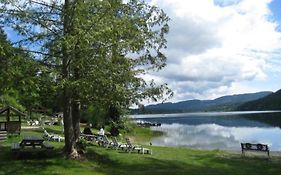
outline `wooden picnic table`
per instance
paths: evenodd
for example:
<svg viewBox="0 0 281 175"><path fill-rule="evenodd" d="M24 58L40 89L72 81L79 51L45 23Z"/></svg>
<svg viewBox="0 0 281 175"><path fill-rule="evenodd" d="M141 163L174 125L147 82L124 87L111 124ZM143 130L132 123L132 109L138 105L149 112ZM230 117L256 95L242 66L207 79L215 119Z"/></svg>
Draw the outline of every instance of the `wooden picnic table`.
<svg viewBox="0 0 281 175"><path fill-rule="evenodd" d="M12 151L26 150L24 149L26 148L30 148L37 149L35 148L46 149L51 149L55 148L51 145L43 141L45 140L41 137L33 136L27 136L25 137L24 137L20 143L12 143L11 147Z"/></svg>
<svg viewBox="0 0 281 175"><path fill-rule="evenodd" d="M42 148L43 146L44 139L42 137L32 136L27 136L23 138L20 144L20 145L22 148L32 146L30 147L36 148L36 146L38 146Z"/></svg>

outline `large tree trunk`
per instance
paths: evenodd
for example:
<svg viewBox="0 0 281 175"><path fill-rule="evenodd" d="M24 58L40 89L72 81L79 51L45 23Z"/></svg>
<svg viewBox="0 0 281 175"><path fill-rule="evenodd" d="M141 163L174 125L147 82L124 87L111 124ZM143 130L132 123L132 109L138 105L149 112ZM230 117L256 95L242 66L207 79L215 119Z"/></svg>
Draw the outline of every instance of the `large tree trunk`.
<svg viewBox="0 0 281 175"><path fill-rule="evenodd" d="M70 91L67 86L64 89L64 99L63 97L64 103L64 108L63 112L64 126L65 144L65 146L64 150L68 158L75 158L79 157L79 156L75 147L76 141L74 135L73 125L72 120L71 101Z"/></svg>
<svg viewBox="0 0 281 175"><path fill-rule="evenodd" d="M63 79L65 80L66 84L64 84L63 95L63 101L64 99L63 108L64 129L65 141L65 146L64 150L68 158L77 158L80 156L79 155L75 147L76 143L73 126L72 115L72 109L71 111L72 103L72 90L67 83L69 82L70 78L70 66L71 58L70 49L68 49L68 45L67 41L72 29L70 15L71 17L71 10L70 1L72 0L65 0L64 9L63 23L64 31L64 37L65 41L64 41L62 50L63 58L63 66L62 70L63 74Z"/></svg>
<svg viewBox="0 0 281 175"><path fill-rule="evenodd" d="M72 118L74 133L74 138L77 143L79 141L80 131L80 123L81 111L81 107L80 96L79 89L75 88L73 94L72 111ZM73 72L74 80L76 80L76 81L80 79L80 71L78 67L77 68L75 63L74 63L73 67ZM78 46L80 43L79 39L75 47L75 52L73 60L74 59L79 59L80 57L79 52L76 51L79 50Z"/></svg>
<svg viewBox="0 0 281 175"><path fill-rule="evenodd" d="M79 141L80 131L80 116L81 104L79 100L74 100L72 103L72 121L74 132L74 136L75 142ZM76 99L75 96L74 99Z"/></svg>

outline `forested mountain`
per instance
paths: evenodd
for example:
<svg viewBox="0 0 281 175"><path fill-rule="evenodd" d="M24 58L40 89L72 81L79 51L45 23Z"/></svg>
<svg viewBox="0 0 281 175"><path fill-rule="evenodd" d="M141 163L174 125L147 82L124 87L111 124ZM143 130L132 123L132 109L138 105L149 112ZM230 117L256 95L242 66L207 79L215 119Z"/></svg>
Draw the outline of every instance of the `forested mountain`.
<svg viewBox="0 0 281 175"><path fill-rule="evenodd" d="M269 95L273 93L272 92L266 91L262 92L254 93L242 94L225 96L212 100L191 100L183 101L175 103L164 103L153 105L149 105L134 112L141 113L164 113L183 112L187 112L208 111L231 111L235 110L238 106L246 102L247 102L259 99Z"/></svg>
<svg viewBox="0 0 281 175"><path fill-rule="evenodd" d="M248 102L237 107L237 110L244 110L242 111L249 110L281 110L281 88L280 90L265 97L252 101Z"/></svg>

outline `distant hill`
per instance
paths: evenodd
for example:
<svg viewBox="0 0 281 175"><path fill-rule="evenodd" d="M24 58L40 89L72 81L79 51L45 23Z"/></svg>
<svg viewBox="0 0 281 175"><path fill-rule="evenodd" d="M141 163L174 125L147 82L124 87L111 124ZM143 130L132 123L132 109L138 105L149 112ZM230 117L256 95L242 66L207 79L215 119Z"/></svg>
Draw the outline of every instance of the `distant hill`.
<svg viewBox="0 0 281 175"><path fill-rule="evenodd" d="M244 110L242 111L251 110L281 110L281 89L276 92L262 98L252 101L248 102L238 106L237 109L238 110Z"/></svg>
<svg viewBox="0 0 281 175"><path fill-rule="evenodd" d="M141 114L150 113L172 113L189 112L210 111L232 111L237 109L237 107L246 102L247 102L259 99L269 95L273 93L273 92L268 91L264 91L262 92L243 94L233 95L223 96L219 98L212 100L191 100L183 101L175 103L170 103L172 102L145 106L143 109L135 110L134 109L133 113L143 113Z"/></svg>

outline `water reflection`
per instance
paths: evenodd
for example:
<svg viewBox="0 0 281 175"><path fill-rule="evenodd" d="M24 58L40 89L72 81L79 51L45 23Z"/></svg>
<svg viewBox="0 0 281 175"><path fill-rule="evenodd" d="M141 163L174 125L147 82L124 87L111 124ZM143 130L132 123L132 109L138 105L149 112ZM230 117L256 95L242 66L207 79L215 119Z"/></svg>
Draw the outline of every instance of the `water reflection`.
<svg viewBox="0 0 281 175"><path fill-rule="evenodd" d="M210 124L217 124L222 126L239 127L243 126L246 127L266 127L277 126L281 128L281 111L262 111L264 112L254 111L249 112L245 112L216 112L194 113L168 114L139 115L135 115L134 118L147 121L154 122L158 122L166 124L172 124L174 123L191 125Z"/></svg>
<svg viewBox="0 0 281 175"><path fill-rule="evenodd" d="M281 138L281 132L279 128L275 127L266 128L254 127L227 127L214 124L191 125L173 124L169 125L165 124L160 127L154 127L153 130L157 130L165 132L164 136L152 140L152 144L160 146L168 146L189 147L199 149L212 149L235 150L240 150L240 143L243 142L261 143L268 144L271 150L280 151L281 149L281 143L278 138Z"/></svg>
<svg viewBox="0 0 281 175"><path fill-rule="evenodd" d="M177 114L172 114L162 116L148 115L136 118L152 122L158 122L162 123L162 127L153 127L153 130L163 131L166 135L152 140L152 144L160 146L170 146L189 147L199 149L212 149L235 150L240 150L240 143L243 142L259 143L268 144L271 150L276 151L281 151L281 131L280 127L281 125L281 118L280 113L242 113L199 113Z"/></svg>

